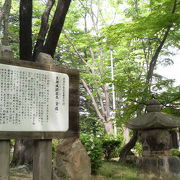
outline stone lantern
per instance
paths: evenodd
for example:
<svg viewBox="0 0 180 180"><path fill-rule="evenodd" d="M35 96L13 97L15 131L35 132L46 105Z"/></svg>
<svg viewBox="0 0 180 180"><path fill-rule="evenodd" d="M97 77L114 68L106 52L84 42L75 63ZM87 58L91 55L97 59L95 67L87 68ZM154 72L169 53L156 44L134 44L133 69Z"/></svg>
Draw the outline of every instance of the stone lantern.
<svg viewBox="0 0 180 180"><path fill-rule="evenodd" d="M166 180L180 180L180 158L176 156L170 156L170 150L172 147L172 140L170 131L174 128L180 127L180 119L160 112L161 110L161 104L157 100L153 99L148 101L146 109L147 113L134 119L128 120L127 127L133 130L138 130L138 139L142 144L143 152L142 157L139 158L138 167L138 179L150 179L157 180L161 179Z"/></svg>

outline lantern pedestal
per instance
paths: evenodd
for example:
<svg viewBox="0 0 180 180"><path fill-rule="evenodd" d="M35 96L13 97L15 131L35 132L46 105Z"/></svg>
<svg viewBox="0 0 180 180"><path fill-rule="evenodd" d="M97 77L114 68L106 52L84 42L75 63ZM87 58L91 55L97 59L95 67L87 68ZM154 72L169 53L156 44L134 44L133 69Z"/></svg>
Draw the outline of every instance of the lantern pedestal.
<svg viewBox="0 0 180 180"><path fill-rule="evenodd" d="M176 156L171 156L170 150L173 148L172 129L180 127L180 119L160 112L161 108L160 104L157 100L153 99L148 102L146 107L147 113L134 119L128 120L127 127L134 130L138 130L138 140L141 142L143 151L142 157L138 159L138 180L150 179L153 180L180 180L180 158Z"/></svg>
<svg viewBox="0 0 180 180"><path fill-rule="evenodd" d="M175 156L156 156L152 157L141 157L138 161L138 180L150 179L157 180L161 180L159 179L166 180L179 180L180 178L180 158L179 158Z"/></svg>

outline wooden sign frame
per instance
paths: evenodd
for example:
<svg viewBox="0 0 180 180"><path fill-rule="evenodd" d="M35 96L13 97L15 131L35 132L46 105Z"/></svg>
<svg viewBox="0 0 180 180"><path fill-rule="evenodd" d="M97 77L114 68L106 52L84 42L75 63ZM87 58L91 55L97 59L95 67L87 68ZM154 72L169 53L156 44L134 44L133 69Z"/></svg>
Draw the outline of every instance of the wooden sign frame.
<svg viewBox="0 0 180 180"><path fill-rule="evenodd" d="M0 64L4 64L8 65L19 66L23 67L36 69L50 71L56 72L63 73L67 74L69 77L69 130L65 132L30 132L32 131L26 132L16 132L12 131L4 132L0 131L0 138L1 140L10 139L47 139L60 138L75 137L73 136L79 137L79 71L75 69L69 69L61 67L57 65L50 64L50 65L38 63L39 62L35 62L20 60L6 60L0 59Z"/></svg>

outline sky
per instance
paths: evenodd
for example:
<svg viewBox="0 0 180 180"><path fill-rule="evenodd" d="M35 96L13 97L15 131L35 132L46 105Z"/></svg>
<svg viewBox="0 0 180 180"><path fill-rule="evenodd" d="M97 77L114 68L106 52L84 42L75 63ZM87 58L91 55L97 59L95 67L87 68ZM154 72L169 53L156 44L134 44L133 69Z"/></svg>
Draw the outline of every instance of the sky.
<svg viewBox="0 0 180 180"><path fill-rule="evenodd" d="M173 79L175 79L175 81L174 85L176 86L180 86L180 50L176 55L172 57L172 59L174 62L174 64L169 66L163 67L165 66L159 66L156 71L157 72L161 75L168 78Z"/></svg>

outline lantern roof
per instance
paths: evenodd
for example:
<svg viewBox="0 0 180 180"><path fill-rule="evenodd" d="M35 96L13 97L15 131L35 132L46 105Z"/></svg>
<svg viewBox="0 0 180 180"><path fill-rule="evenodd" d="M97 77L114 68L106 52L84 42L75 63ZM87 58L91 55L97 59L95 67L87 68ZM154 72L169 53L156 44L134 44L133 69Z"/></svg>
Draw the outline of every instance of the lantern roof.
<svg viewBox="0 0 180 180"><path fill-rule="evenodd" d="M166 129L180 127L180 118L174 117L174 116L163 113L160 112L162 106L161 105L157 100L153 99L147 102L147 108L146 106L147 113L138 117L137 118L128 120L126 125L127 125L128 128L135 130L152 129L157 129L162 128Z"/></svg>

